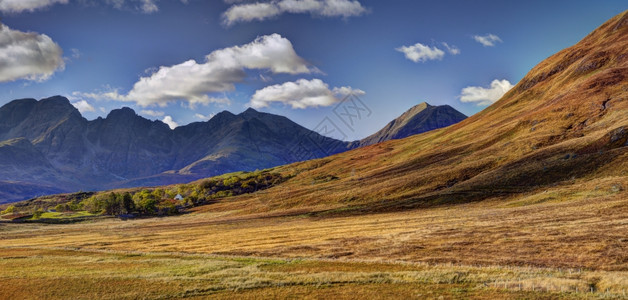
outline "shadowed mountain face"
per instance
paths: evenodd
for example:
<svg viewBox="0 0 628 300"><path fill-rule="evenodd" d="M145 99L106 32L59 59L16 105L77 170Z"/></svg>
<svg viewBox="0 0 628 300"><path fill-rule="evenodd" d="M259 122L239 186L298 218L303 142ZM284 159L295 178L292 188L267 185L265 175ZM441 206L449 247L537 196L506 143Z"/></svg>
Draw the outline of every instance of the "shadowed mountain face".
<svg viewBox="0 0 628 300"><path fill-rule="evenodd" d="M15 100L0 108L0 184L13 185L11 193L5 191L0 202L14 201L51 192L104 189L108 188L159 185L179 183L230 172L262 169L303 160L325 157L360 146L402 137L451 124L465 117L449 107L436 107L423 104L411 109L367 141L345 142L322 136L299 125L284 117L260 112L250 108L237 116L225 110L208 121L189 124L172 130L161 121L151 121L139 116L130 107L113 110L107 117L88 121L64 97L56 96L38 101L33 99Z"/></svg>
<svg viewBox="0 0 628 300"><path fill-rule="evenodd" d="M222 112L207 122L190 124L172 130L161 121L151 121L137 115L132 109L125 108L114 110L105 118L88 121L63 97L57 96L38 101L31 99L15 100L0 108L0 184L13 185L11 193L5 192L1 201L7 202L51 192L70 191L183 182L233 171L261 169L302 160L298 151L306 153L308 158L317 158L348 150L349 143L321 136L283 117L259 112L250 109L238 115ZM314 145L302 145L303 136L316 141Z"/></svg>
<svg viewBox="0 0 628 300"><path fill-rule="evenodd" d="M394 120L389 123L378 132L366 138L359 141L359 146L365 146L374 144L389 140L405 138L409 136L449 126L464 120L466 116L448 105L438 106L432 106L424 102L413 107Z"/></svg>

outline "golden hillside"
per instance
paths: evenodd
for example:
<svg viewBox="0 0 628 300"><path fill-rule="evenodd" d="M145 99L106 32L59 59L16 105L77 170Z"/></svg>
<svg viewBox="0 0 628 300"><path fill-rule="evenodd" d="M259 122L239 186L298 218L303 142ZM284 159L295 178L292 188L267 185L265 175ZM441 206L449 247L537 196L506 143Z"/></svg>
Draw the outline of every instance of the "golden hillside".
<svg viewBox="0 0 628 300"><path fill-rule="evenodd" d="M267 209L324 205L347 206L369 211L392 210L440 204L483 200L498 197L507 197L546 189L556 185L571 185L575 183L614 177L625 184L628 173L628 57L628 13L624 12L610 20L577 44L550 57L531 70L516 86L494 105L456 125L398 141L392 141L318 160L281 167L282 172L297 175L295 179L267 194L258 195L258 199L268 203ZM318 179L331 176L340 178L326 183Z"/></svg>
<svg viewBox="0 0 628 300"><path fill-rule="evenodd" d="M380 299L399 298L558 299L625 298L628 291L628 77L628 10L607 22L577 44L556 54L539 64L498 102L457 125L400 140L390 141L325 158L280 167L273 170L288 179L268 189L249 194L223 198L179 216L122 221L113 217L67 225L0 223L0 298L244 298L288 298Z"/></svg>

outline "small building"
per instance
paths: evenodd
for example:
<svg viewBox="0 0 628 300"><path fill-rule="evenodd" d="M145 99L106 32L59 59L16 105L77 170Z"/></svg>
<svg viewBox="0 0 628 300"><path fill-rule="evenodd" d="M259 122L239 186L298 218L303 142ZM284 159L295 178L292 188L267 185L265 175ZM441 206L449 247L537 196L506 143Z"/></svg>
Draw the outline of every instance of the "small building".
<svg viewBox="0 0 628 300"><path fill-rule="evenodd" d="M174 200L175 200L179 201L184 199L184 198L181 194L177 194L174 198Z"/></svg>

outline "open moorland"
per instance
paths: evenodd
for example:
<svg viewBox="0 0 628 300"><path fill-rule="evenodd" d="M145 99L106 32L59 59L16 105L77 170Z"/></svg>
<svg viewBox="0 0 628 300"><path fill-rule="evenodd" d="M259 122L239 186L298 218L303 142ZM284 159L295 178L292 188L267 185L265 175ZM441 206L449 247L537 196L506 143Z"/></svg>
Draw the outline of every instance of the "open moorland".
<svg viewBox="0 0 628 300"><path fill-rule="evenodd" d="M508 298L519 299L552 298L619 299L628 297L628 27L628 12L623 12L600 27L576 45L557 53L538 65L497 103L456 125L399 140L390 141L320 159L283 166L271 170L281 180L249 193L228 193L197 205L191 205L176 216L131 218L127 221L103 215L71 224L0 222L0 298L284 298L288 297L317 298ZM178 193L187 199L209 196L210 178L186 185L161 187L164 193ZM240 179L224 178L243 190Z"/></svg>

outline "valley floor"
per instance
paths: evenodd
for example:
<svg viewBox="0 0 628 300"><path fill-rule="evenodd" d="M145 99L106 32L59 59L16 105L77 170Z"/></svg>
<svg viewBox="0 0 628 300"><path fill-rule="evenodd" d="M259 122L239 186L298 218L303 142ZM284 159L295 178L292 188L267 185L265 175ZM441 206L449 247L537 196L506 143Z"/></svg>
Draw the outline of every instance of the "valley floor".
<svg viewBox="0 0 628 300"><path fill-rule="evenodd" d="M254 197L242 197L202 207L188 214L174 217L131 220L104 219L65 225L0 223L0 298L139 298L179 298L196 297L229 298L236 294L242 298L281 298L292 296L319 298L388 298L395 296L402 298L519 298L625 298L628 291L628 201L627 191L593 190L587 192L558 189L503 199L390 213L350 215L316 213L314 209L287 210L264 214L245 214L235 208L253 205ZM623 178L614 178L613 182L623 182Z"/></svg>

